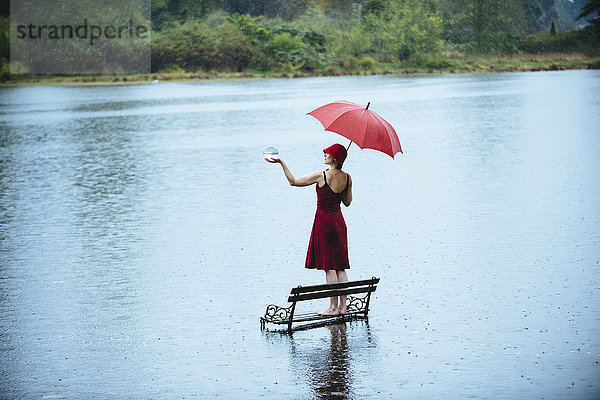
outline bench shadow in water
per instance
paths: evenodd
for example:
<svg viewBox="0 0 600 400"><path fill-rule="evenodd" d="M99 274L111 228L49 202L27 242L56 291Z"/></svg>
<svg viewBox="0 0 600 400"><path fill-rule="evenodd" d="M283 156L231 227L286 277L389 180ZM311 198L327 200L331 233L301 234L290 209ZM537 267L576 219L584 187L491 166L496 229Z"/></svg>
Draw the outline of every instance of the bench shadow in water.
<svg viewBox="0 0 600 400"><path fill-rule="evenodd" d="M310 388L310 399L346 400L358 398L353 386L356 378L355 374L362 369L356 364L365 359L371 359L376 351L376 341L369 326L368 319L363 319L340 324L323 324L314 330L308 331L312 334L317 334L319 337L307 338L303 336L309 332L300 332L277 335L288 349L290 369L298 380L301 386ZM266 336L270 336L275 332L269 332Z"/></svg>

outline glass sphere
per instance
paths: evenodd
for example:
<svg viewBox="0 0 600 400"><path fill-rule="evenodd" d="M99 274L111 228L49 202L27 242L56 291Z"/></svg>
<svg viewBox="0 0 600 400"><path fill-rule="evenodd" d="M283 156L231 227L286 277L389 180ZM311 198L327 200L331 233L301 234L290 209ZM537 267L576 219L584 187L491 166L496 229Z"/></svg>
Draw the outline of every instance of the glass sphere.
<svg viewBox="0 0 600 400"><path fill-rule="evenodd" d="M269 158L278 158L279 154L278 150L275 146L271 145L268 145L263 151L263 156Z"/></svg>

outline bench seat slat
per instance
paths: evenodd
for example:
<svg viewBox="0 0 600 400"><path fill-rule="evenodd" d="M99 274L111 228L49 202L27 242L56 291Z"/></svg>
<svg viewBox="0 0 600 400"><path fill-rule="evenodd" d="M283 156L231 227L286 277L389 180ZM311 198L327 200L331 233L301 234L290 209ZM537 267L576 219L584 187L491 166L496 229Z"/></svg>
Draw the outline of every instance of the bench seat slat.
<svg viewBox="0 0 600 400"><path fill-rule="evenodd" d="M367 287L352 288L333 290L321 291L314 293L308 293L289 296L288 302L295 302L302 301L325 298L361 293L370 293L376 291L376 286L365 286Z"/></svg>
<svg viewBox="0 0 600 400"><path fill-rule="evenodd" d="M364 312L361 312L356 311L352 312L348 312L343 316L340 315L336 316L326 316L315 314L317 313L298 315L299 316L294 316L294 322L303 322L321 320L346 317L347 318L356 315L364 314Z"/></svg>
<svg viewBox="0 0 600 400"><path fill-rule="evenodd" d="M291 289L291 294L296 294L326 290L336 289L340 289L357 286L375 285L379 283L380 278L372 278L372 279L356 281L350 281L331 284L323 284L306 286L302 286L296 287Z"/></svg>
<svg viewBox="0 0 600 400"><path fill-rule="evenodd" d="M334 316L329 316L319 315L316 313L308 313L298 314L294 315L293 322L302 322L323 320L330 319L336 319L346 317L346 318L353 317L359 315L364 315L364 311L355 311L347 312L344 317L340 315ZM266 321L274 324L287 325L289 322L289 320L266 320Z"/></svg>

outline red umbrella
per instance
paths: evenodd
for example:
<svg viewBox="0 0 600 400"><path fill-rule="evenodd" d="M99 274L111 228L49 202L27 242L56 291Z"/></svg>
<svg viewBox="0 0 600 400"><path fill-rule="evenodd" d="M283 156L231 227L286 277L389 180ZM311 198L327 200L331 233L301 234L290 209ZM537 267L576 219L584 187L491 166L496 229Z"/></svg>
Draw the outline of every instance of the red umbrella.
<svg viewBox="0 0 600 400"><path fill-rule="evenodd" d="M397 152L402 153L402 149L397 135L393 127L377 113L369 109L370 102L366 107L347 101L341 100L320 107L308 113L320 121L326 130L337 133L351 140L350 145L353 141L361 148L367 148L377 150L389 155L393 158Z"/></svg>

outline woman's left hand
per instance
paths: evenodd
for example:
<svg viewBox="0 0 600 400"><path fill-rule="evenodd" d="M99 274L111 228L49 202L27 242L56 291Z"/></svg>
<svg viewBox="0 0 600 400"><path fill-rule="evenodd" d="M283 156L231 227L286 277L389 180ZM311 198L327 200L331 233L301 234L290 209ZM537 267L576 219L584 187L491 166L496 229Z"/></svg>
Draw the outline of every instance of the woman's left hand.
<svg viewBox="0 0 600 400"><path fill-rule="evenodd" d="M269 162L270 163L281 163L282 160L279 158L264 157L265 161Z"/></svg>

